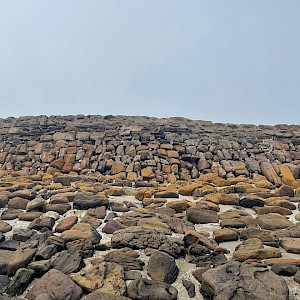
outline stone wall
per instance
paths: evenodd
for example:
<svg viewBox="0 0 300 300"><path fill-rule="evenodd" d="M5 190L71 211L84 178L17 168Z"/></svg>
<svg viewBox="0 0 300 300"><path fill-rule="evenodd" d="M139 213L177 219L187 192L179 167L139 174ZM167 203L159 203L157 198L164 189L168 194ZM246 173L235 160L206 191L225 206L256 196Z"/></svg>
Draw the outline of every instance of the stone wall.
<svg viewBox="0 0 300 300"><path fill-rule="evenodd" d="M174 182L179 179L188 181L198 178L201 174L214 173L220 177L227 178L242 175L251 177L255 174L262 174L271 182L278 186L283 183L291 185L300 178L299 170L300 164L300 125L283 125L269 126L241 125L214 123L207 121L191 120L178 117L166 118L115 116L79 115L75 116L43 116L0 119L0 169L3 170L33 175L42 172L48 172L52 174L56 172L84 174L91 173L132 181L141 180L155 180L159 182Z"/></svg>

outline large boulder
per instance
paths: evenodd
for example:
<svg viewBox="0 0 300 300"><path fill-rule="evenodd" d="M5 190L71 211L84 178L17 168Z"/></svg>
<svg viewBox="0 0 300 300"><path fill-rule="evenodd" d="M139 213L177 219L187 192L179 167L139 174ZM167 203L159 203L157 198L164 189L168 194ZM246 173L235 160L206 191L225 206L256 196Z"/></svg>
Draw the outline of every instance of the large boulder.
<svg viewBox="0 0 300 300"><path fill-rule="evenodd" d="M269 299L276 300L287 300L289 295L289 291L285 280L271 271L265 268L251 267L247 267L238 262L231 262L224 265L207 271L202 274L202 278L201 293L210 299L219 300L242 300L240 299L248 300L252 299L261 300Z"/></svg>
<svg viewBox="0 0 300 300"><path fill-rule="evenodd" d="M52 269L38 279L33 287L29 291L25 297L29 300L33 300L41 294L45 293L49 295L54 299L59 300L80 300L82 293L82 289L76 284L72 281L70 277L59 271L54 269Z"/></svg>
<svg viewBox="0 0 300 300"><path fill-rule="evenodd" d="M151 278L151 279L171 284L172 283L176 280L177 276L178 276L179 270L176 264L175 259L168 254L163 252L158 251L154 251L156 252L152 253L148 262L148 266L147 270L148 274Z"/></svg>

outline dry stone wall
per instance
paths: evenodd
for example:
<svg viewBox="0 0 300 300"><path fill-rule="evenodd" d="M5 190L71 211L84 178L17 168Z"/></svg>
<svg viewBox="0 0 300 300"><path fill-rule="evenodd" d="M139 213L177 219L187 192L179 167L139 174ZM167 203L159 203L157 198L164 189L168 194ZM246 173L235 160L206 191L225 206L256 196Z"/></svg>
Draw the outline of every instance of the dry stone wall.
<svg viewBox="0 0 300 300"><path fill-rule="evenodd" d="M130 181L145 180L155 180L159 182L174 182L179 179L188 181L198 178L201 174L212 173L224 178L234 177L239 175L243 175L251 177L255 174L262 174L272 183L278 186L284 183L289 185L299 180L300 152L300 125L287 125L265 126L224 124L198 120L191 120L179 117L167 118L116 116L76 115L78 116L44 116L0 119L0 170L23 173L32 175L41 172L56 173L54 172L85 174L105 175L118 179L125 179Z"/></svg>

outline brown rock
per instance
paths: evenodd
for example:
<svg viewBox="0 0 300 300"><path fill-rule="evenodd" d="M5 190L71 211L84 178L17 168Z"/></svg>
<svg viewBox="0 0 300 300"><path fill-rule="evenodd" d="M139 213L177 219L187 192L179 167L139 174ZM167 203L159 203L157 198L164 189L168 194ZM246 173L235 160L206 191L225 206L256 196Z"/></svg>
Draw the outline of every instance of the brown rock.
<svg viewBox="0 0 300 300"><path fill-rule="evenodd" d="M76 216L71 216L67 218L60 221L55 228L55 231L60 233L67 230L71 229L77 222L78 221L78 217Z"/></svg>
<svg viewBox="0 0 300 300"><path fill-rule="evenodd" d="M258 225L263 229L273 230L278 229L283 229L293 225L293 223L281 215L279 214L272 213L270 214L262 215L258 215L256 219Z"/></svg>

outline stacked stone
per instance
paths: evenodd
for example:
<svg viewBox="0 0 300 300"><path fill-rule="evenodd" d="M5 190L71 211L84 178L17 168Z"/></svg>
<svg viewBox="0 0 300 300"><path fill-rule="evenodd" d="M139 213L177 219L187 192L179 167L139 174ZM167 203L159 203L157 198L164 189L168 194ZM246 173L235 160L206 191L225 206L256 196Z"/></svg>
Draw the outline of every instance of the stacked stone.
<svg viewBox="0 0 300 300"><path fill-rule="evenodd" d="M160 119L147 117L101 116L41 116L35 117L8 118L0 120L0 170L21 171L29 175L37 174L41 171L53 174L58 171L64 173L76 172L78 174L94 173L96 175L107 175L117 179L133 181L142 180L173 183L177 180L184 180L188 181L198 178L201 174L213 173L222 178L228 178L242 175L250 177L254 174L262 174L273 184L277 186L283 183L291 185L299 178L300 150L300 125L290 125L262 126L223 124L177 118Z"/></svg>

